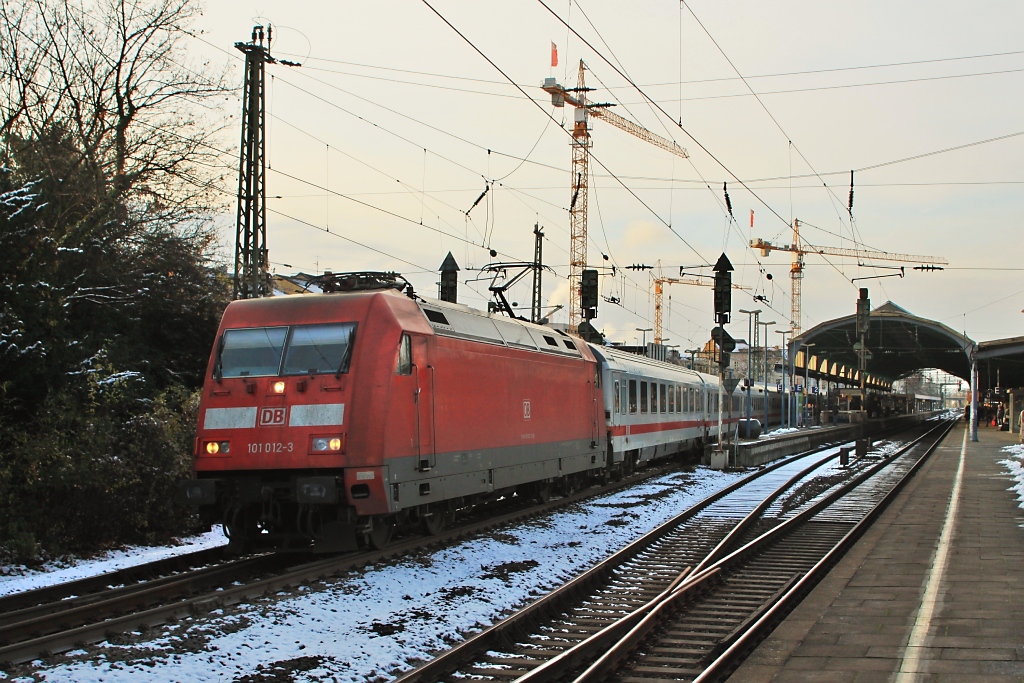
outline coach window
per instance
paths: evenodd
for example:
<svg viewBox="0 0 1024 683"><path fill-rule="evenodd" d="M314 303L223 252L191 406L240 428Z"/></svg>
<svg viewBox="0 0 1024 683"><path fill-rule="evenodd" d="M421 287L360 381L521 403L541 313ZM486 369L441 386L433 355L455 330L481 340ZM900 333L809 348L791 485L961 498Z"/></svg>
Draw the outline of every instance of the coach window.
<svg viewBox="0 0 1024 683"><path fill-rule="evenodd" d="M629 413L633 414L637 413L637 381L632 379L629 382Z"/></svg>
<svg viewBox="0 0 1024 683"><path fill-rule="evenodd" d="M660 405L660 409L662 413L668 412L667 403L667 388L665 384L659 384Z"/></svg>
<svg viewBox="0 0 1024 683"><path fill-rule="evenodd" d="M680 386L676 384L675 390L675 394L677 410L679 413L683 412L682 395L682 390Z"/></svg>
<svg viewBox="0 0 1024 683"><path fill-rule="evenodd" d="M650 386L650 412L654 414L658 413L658 384L651 381Z"/></svg>
<svg viewBox="0 0 1024 683"><path fill-rule="evenodd" d="M618 414L621 413L620 390L620 383L616 380L614 383L614 413Z"/></svg>
<svg viewBox="0 0 1024 683"><path fill-rule="evenodd" d="M677 406L676 399L676 385L669 385L668 388L669 409L669 413L677 413L676 406Z"/></svg>
<svg viewBox="0 0 1024 683"><path fill-rule="evenodd" d="M640 413L648 413L648 382L644 381L641 381L640 386Z"/></svg>
<svg viewBox="0 0 1024 683"><path fill-rule="evenodd" d="M411 341L409 335L403 334L401 339L396 367L396 374L401 375L412 375Z"/></svg>

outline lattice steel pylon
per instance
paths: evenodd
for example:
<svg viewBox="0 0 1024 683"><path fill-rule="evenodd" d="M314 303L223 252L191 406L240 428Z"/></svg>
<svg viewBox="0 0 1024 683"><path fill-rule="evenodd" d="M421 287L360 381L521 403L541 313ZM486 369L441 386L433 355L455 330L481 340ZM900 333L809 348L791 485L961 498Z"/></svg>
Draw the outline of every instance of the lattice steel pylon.
<svg viewBox="0 0 1024 683"><path fill-rule="evenodd" d="M673 141L662 137L608 110L613 105L588 102L586 98L587 90L584 80L585 64L580 60L578 74L578 86L573 89L567 89L557 83L554 78L546 78L542 88L551 95L553 105L559 107L569 104L575 108L572 138L572 188L570 208L570 284L569 329L571 334L578 335L578 326L582 320L581 289L582 272L587 265L587 212L589 156L592 143L588 125L589 115L603 120L620 129L683 158L690 158L686 150Z"/></svg>
<svg viewBox="0 0 1024 683"><path fill-rule="evenodd" d="M239 170L233 299L244 299L268 296L272 290L266 241L265 131L265 64L273 61L269 53L270 32L267 36L267 47L263 45L264 35L263 26L255 26L250 43L236 43L235 47L245 54L245 72Z"/></svg>

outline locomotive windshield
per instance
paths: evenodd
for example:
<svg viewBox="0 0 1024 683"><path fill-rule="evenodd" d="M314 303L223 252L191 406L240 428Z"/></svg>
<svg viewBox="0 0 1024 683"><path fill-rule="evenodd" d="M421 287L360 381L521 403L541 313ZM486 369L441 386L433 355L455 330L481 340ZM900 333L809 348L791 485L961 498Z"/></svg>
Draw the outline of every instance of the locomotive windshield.
<svg viewBox="0 0 1024 683"><path fill-rule="evenodd" d="M293 326L284 361L283 374L288 375L330 373L347 371L350 345L355 328L355 323Z"/></svg>
<svg viewBox="0 0 1024 683"><path fill-rule="evenodd" d="M278 374L283 350L288 331L287 327L231 329L225 331L222 338L218 362L219 374L224 377L265 376Z"/></svg>
<svg viewBox="0 0 1024 683"><path fill-rule="evenodd" d="M234 329L224 330L214 374L219 377L237 377L338 373L347 372L352 342L356 326L355 322L330 324Z"/></svg>

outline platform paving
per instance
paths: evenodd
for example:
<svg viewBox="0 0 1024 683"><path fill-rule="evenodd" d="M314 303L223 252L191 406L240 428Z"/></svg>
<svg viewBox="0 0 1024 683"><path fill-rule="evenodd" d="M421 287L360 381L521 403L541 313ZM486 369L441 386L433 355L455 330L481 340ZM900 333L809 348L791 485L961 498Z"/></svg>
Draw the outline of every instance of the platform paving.
<svg viewBox="0 0 1024 683"><path fill-rule="evenodd" d="M1024 513L1010 488L1013 483L1001 461L1010 457L1000 449L1017 441L1016 435L989 428L979 429L979 442L965 441L962 421L873 525L837 565L730 677L730 683L841 683L1024 682ZM943 573L933 585L934 605L930 619L920 613L930 578L941 563L940 540L950 503L962 449L965 443L964 470ZM907 648L917 624L918 646Z"/></svg>

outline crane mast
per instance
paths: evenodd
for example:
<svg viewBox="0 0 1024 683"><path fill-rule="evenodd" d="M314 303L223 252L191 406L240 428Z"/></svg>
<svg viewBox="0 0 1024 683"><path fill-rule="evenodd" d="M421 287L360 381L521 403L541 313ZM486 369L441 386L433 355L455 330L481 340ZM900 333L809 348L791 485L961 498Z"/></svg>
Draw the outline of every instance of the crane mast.
<svg viewBox="0 0 1024 683"><path fill-rule="evenodd" d="M572 137L572 191L570 205L570 282L569 332L577 335L582 316L581 293L581 278L587 262L587 230L588 186L590 137L587 119L588 110L585 98L585 90L584 64L581 59L579 66L577 90L579 97L574 114L574 121Z"/></svg>
<svg viewBox="0 0 1024 683"><path fill-rule="evenodd" d="M576 89L567 89L557 83L554 78L546 78L542 88L551 95L553 105L560 108L568 104L575 108L572 138L572 170L570 216L570 292L569 325L570 333L578 335L578 327L582 320L581 287L582 272L587 264L587 222L589 151L592 144L587 120L591 115L633 135L638 138L683 158L689 158L686 150L673 141L662 137L608 110L611 104L592 103L586 100L585 63L580 59Z"/></svg>

